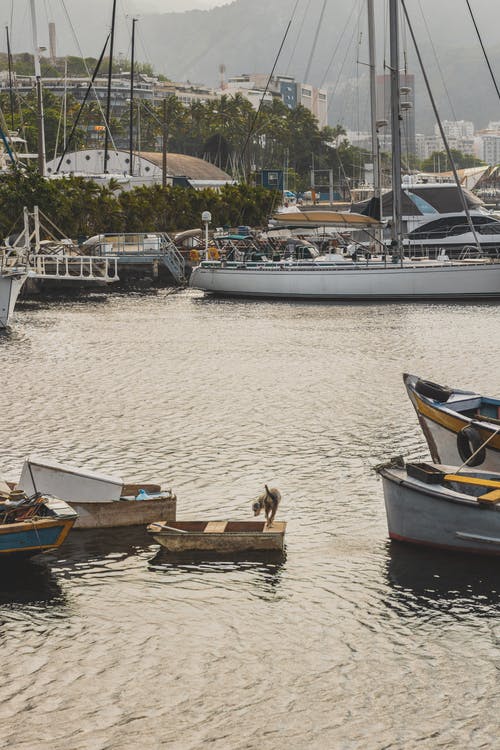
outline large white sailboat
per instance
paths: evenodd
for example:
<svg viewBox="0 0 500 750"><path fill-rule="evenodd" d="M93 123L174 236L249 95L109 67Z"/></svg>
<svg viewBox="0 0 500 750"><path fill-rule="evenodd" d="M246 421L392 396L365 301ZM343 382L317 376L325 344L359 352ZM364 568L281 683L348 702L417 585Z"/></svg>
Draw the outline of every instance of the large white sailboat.
<svg viewBox="0 0 500 750"><path fill-rule="evenodd" d="M481 258L465 261L451 261L445 258L433 261L404 259L401 223L402 212L401 199L401 168L400 93L398 20L400 0L390 0L391 123L393 136L392 180L394 189L391 253L380 260L321 263L286 262L263 262L259 263L212 261L203 261L193 270L190 280L190 287L218 295L290 299L295 298L343 300L394 300L495 298L500 296L500 263ZM368 1L369 12L373 13L373 5ZM353 222L361 220L352 214Z"/></svg>

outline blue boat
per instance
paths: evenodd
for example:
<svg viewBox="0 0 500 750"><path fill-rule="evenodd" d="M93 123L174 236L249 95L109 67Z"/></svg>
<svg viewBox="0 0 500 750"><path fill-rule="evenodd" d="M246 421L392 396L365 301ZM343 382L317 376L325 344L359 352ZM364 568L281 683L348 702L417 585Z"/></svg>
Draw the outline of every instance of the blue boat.
<svg viewBox="0 0 500 750"><path fill-rule="evenodd" d="M56 549L63 543L78 517L77 513L64 501L50 497L43 497L37 494L29 498L27 497L16 499L5 498L0 503L0 559L14 555L28 557L43 552Z"/></svg>

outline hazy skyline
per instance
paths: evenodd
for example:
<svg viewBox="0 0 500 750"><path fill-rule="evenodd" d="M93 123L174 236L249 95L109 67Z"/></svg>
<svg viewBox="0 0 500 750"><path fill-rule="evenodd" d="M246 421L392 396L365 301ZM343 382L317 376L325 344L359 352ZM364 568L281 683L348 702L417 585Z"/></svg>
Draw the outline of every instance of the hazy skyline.
<svg viewBox="0 0 500 750"><path fill-rule="evenodd" d="M307 68L308 83L328 88L332 122L359 124L366 117L367 99L363 94L360 102L358 84L365 71L366 49L360 49L361 39L366 46L366 32L359 34L357 28L364 29L363 4L355 5L330 0L322 17L323 0L311 0L296 7L295 0L196 0L117 0L117 30L114 52L115 59L130 56L131 15L138 16L136 60L151 64L155 71L175 80L217 85L220 79L219 69L223 62L228 74L270 71L293 9L297 10L276 71L302 80ZM410 13L434 93L443 119L475 119L476 125L484 127L490 119L498 120L498 99L486 67L465 0L412 0ZM57 55L99 56L108 33L113 0L36 0L40 45L48 47L48 21L56 22ZM14 52L32 52L29 0L0 0L0 23L12 22L11 47ZM494 70L499 71L500 49L500 27L494 22L498 0L471 0L471 4ZM428 132L435 122L407 32L402 39L402 48L411 71L416 73L417 119ZM375 0L378 71L383 71L388 55L386 20L387 0ZM313 42L319 17L322 21L317 45ZM5 36L0 28L0 50L5 51ZM453 17L453 33L443 33L449 26ZM315 50L311 66L308 61L314 44Z"/></svg>
<svg viewBox="0 0 500 750"><path fill-rule="evenodd" d="M206 10L217 6L226 5L234 0L123 0L124 4L132 5L137 8L139 12L183 12L188 10L197 9Z"/></svg>

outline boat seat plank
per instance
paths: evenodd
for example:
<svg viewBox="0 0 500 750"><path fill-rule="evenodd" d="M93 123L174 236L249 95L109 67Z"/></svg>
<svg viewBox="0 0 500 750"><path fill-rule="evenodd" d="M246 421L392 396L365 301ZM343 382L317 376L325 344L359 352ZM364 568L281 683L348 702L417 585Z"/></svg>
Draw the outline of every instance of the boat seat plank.
<svg viewBox="0 0 500 750"><path fill-rule="evenodd" d="M482 495L477 498L479 502L482 502L494 504L500 502L500 489L496 489L488 492Z"/></svg>
<svg viewBox="0 0 500 750"><path fill-rule="evenodd" d="M227 521L209 521L205 529L205 533L223 533L227 525Z"/></svg>
<svg viewBox="0 0 500 750"><path fill-rule="evenodd" d="M491 480L468 476L462 475L450 474L446 474L443 479L445 481L450 481L467 484L470 484L500 489L500 481Z"/></svg>
<svg viewBox="0 0 500 750"><path fill-rule="evenodd" d="M500 419L480 414L475 414L474 417L474 421L478 421L500 425Z"/></svg>

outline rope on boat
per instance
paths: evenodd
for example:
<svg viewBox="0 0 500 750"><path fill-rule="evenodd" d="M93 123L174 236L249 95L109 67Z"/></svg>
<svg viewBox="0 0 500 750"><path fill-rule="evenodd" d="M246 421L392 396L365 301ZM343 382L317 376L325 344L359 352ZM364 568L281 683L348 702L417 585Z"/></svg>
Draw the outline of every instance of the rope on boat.
<svg viewBox="0 0 500 750"><path fill-rule="evenodd" d="M469 462L497 435L500 433L500 427L498 427L468 458L456 471L457 475L464 467L466 467Z"/></svg>

